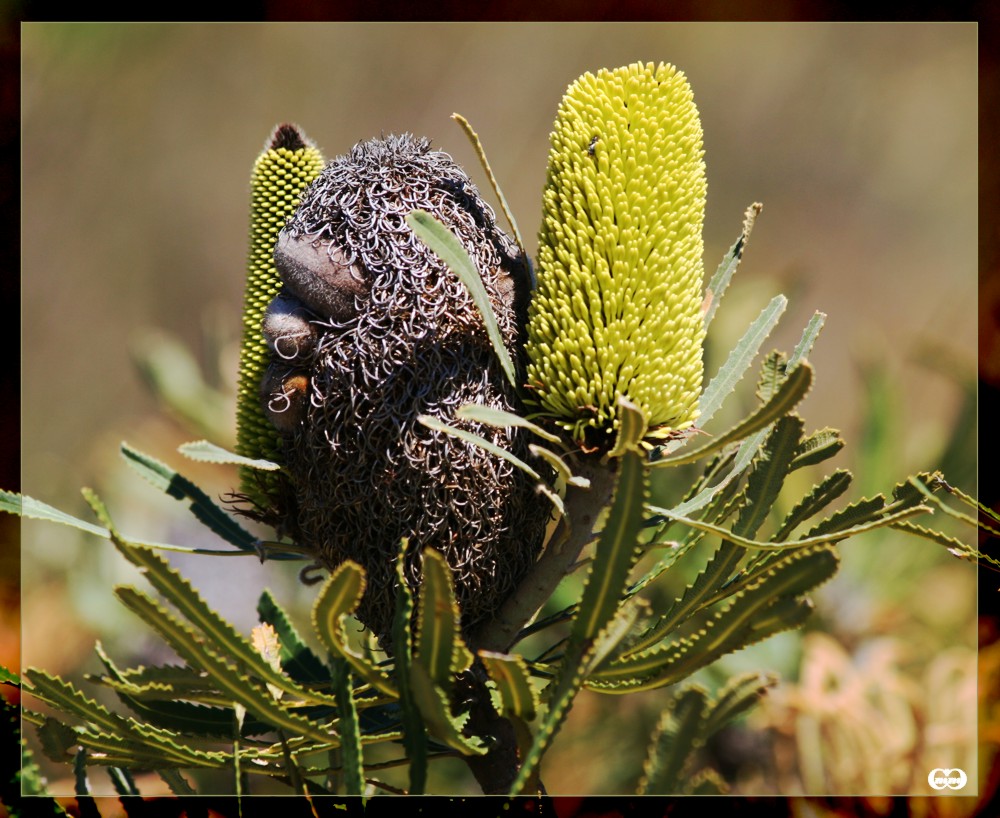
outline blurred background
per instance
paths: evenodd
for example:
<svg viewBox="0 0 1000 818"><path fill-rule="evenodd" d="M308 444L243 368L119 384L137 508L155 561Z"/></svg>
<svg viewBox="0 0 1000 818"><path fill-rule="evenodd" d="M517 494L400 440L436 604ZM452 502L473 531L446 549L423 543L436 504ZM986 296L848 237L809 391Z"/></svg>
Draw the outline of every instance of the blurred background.
<svg viewBox="0 0 1000 818"><path fill-rule="evenodd" d="M476 128L532 254L535 250L549 129L565 87L582 72L640 61L672 61L690 78L704 126L709 188L705 241L708 274L739 233L744 209L755 200L765 204L738 275L712 328L706 371L712 375L742 331L776 292L788 294L791 306L768 346L790 351L814 310L830 316L813 355L818 381L801 409L808 428L839 427L849 444L832 464L857 472L852 499L888 490L910 472L944 466L953 484L976 491L977 29L972 24L576 24L83 25L27 24L22 27L22 491L89 520L79 487L96 487L126 535L190 546L218 547L182 508L129 473L116 452L122 440L168 463L219 497L237 485L233 470L184 461L176 445L202 436L231 447L251 165L275 123L296 121L331 159L369 136L410 130L455 156L493 201L475 155L449 114L461 112ZM889 534L847 542L841 575L821 591L808 634L786 634L717 664L704 678L709 685L740 669L774 669L787 681L748 722L729 732L707 753L739 793L925 793L931 767L976 769L976 573L931 543ZM27 522L22 529L22 662L74 677L98 670L92 646L98 638L120 663L166 661L170 655L113 599L113 584L137 581L108 543L50 524ZM618 699L584 695L548 759L545 780L550 793L600 794L633 791L650 731L665 701L663 693ZM296 584L296 568L240 558L171 558L214 606L246 632L254 623L257 592L266 586L305 619L313 590ZM459 768L444 770L439 786L463 793L472 785ZM728 419L754 400L749 377Z"/></svg>

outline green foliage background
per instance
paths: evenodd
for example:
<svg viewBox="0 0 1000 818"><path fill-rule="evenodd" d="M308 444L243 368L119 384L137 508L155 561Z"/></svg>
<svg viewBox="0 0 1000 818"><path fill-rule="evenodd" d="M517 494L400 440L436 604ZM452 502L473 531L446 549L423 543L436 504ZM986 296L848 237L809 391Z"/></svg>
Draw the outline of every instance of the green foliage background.
<svg viewBox="0 0 1000 818"><path fill-rule="evenodd" d="M790 295L791 308L772 344L790 350L813 309L831 315L813 357L819 381L801 410L809 426L842 428L849 448L838 460L880 491L913 470L933 468L950 435L960 436L949 478L974 492L974 417L960 415L962 384L972 376L976 203L976 32L974 26L894 25L572 25L81 26L28 24L23 30L23 491L86 517L79 485L97 484L124 532L144 538L213 546L167 502L118 466L120 438L172 462L216 495L235 487L235 476L221 468L185 463L172 449L196 435L229 444L246 239L248 172L273 124L296 120L330 157L371 135L406 130L429 136L486 187L471 150L448 116L458 110L475 125L533 254L549 128L564 87L582 71L639 60L671 60L688 74L702 113L709 181L705 265L711 270L733 239L745 206L756 199L766 204L745 261L715 325L707 373L775 291ZM973 572L927 543L871 539L847 543L842 575L820 594L820 626L855 647L890 631L909 648L914 679L935 650L947 644L975 645ZM24 662L60 673L97 669L91 649L96 633L122 664L128 654L160 660L154 640L115 603L109 587L135 577L109 545L56 527L33 524L24 527ZM631 792L649 731L663 705L654 692L628 702L584 694L549 761L546 782L552 791ZM173 560L223 614L248 631L255 619L253 588L266 585L307 612L312 592L295 585L293 568L204 559ZM795 678L800 637L790 633L729 660L728 668L772 668ZM165 421L133 368L136 356L169 385L205 381L203 390L182 389L185 423ZM196 351L202 375L181 352L150 332L155 326ZM777 784L760 776L746 785L763 791ZM621 730L631 717L648 729Z"/></svg>

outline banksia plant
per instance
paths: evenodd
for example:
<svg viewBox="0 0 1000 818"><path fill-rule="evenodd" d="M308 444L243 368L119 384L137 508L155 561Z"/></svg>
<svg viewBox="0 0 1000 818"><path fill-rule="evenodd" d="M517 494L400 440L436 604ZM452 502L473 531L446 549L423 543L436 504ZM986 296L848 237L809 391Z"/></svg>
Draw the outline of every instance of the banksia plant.
<svg viewBox="0 0 1000 818"><path fill-rule="evenodd" d="M584 447L605 448L619 425L618 398L627 398L643 411L653 438L691 426L697 418L703 368L702 238L706 185L700 120L686 76L671 65L650 63L584 74L569 87L560 105L551 139L538 258L538 286L531 303L527 345L529 402L540 416L551 418Z"/></svg>
<svg viewBox="0 0 1000 818"><path fill-rule="evenodd" d="M237 405L237 454L254 459L276 460L280 458L280 437L271 421L265 417L259 396L261 385L271 354L261 329L266 310L282 286L273 255L278 234L299 203L302 192L323 170L323 158L320 152L295 125L283 124L275 129L253 166L250 183L251 195L250 242L243 311ZM244 469L241 473L241 489L253 503L264 506L268 503L266 487L278 478L270 474Z"/></svg>
<svg viewBox="0 0 1000 818"><path fill-rule="evenodd" d="M835 429L808 430L796 410L813 385L808 356L824 322L820 313L810 320L793 352L764 355L750 412L728 430L713 429L695 448L682 429L708 423L752 366L787 304L780 294L761 310L702 393L702 339L743 253L759 207L755 205L702 295L702 224L706 192L700 126L686 78L671 66L649 64L590 73L572 83L559 109L549 158L537 288L522 247L505 234L469 177L448 155L409 135L367 140L329 163L291 125L278 127L253 170L251 237L239 393L239 453L235 456L203 440L180 448L193 459L240 466L247 515L274 526L275 540L258 539L186 477L126 445L121 454L148 482L183 503L228 545L254 557L305 559L330 574L316 594L306 639L267 590L260 595L252 639L224 620L157 550L193 550L124 538L97 494L85 492L100 526L35 501L0 491L0 509L70 525L109 538L156 590L116 587L118 599L160 635L184 664L122 669L98 646L105 673L98 678L132 713L122 716L45 670L26 669L25 690L61 717L24 709L50 759L73 763L79 792L86 792L88 767L106 766L120 795L138 795L132 771L156 770L178 795L195 791L180 770L231 770L236 793L248 792L250 777L266 776L302 795L425 791L430 760L461 756L485 793L542 793L542 765L581 690L617 696L660 689L662 710L639 781L642 794L724 791L725 783L698 752L717 731L752 707L774 678L747 673L714 692L685 681L723 656L805 623L812 611L809 594L838 571L838 542L887 525L931 540L966 558L984 558L954 537L907 521L931 509L936 488L954 492L936 473L916 473L890 491L827 513L853 479L839 468L804 492L797 470L825 462L844 445ZM655 506L654 477L682 465L695 469L678 505ZM398 760L365 758L369 745L402 743L405 773L389 781ZM383 654L359 649L351 616L377 635Z"/></svg>

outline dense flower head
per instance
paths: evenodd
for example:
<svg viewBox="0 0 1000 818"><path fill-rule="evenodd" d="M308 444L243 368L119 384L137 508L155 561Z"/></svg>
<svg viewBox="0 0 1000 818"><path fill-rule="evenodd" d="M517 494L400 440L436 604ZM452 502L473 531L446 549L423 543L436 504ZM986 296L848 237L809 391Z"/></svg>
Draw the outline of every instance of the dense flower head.
<svg viewBox="0 0 1000 818"><path fill-rule="evenodd" d="M254 164L251 180L251 209L249 258L242 319L243 323L237 403L237 453L252 458L279 459L280 437L271 422L264 416L259 397L262 380L270 359L261 327L266 309L283 285L272 257L277 236L298 205L303 192L322 171L325 162L319 150L294 125L280 125L274 131ZM255 496L255 487L244 473L243 489L248 495Z"/></svg>
<svg viewBox="0 0 1000 818"><path fill-rule="evenodd" d="M561 102L551 139L538 260L538 283L530 306L526 352L529 401L539 416L552 418L582 445L605 445L618 425L618 397L625 397L643 409L652 435L659 436L690 426L696 420L703 373L702 352L703 222L706 194L701 125L686 76L671 65L649 63L584 74L570 86Z"/></svg>

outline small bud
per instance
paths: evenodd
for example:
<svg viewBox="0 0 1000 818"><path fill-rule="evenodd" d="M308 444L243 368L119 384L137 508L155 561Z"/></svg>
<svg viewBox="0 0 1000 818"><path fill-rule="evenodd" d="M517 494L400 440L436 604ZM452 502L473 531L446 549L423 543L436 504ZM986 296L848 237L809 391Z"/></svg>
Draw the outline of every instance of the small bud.
<svg viewBox="0 0 1000 818"><path fill-rule="evenodd" d="M261 399L265 416L278 432L284 435L291 434L306 416L309 381L307 373L290 369L285 365L274 363L269 366L264 375L261 386Z"/></svg>
<svg viewBox="0 0 1000 818"><path fill-rule="evenodd" d="M317 329L310 320L312 313L295 297L282 293L271 301L265 313L262 324L262 331L268 347L275 356L285 361L303 361L313 354L317 339Z"/></svg>

